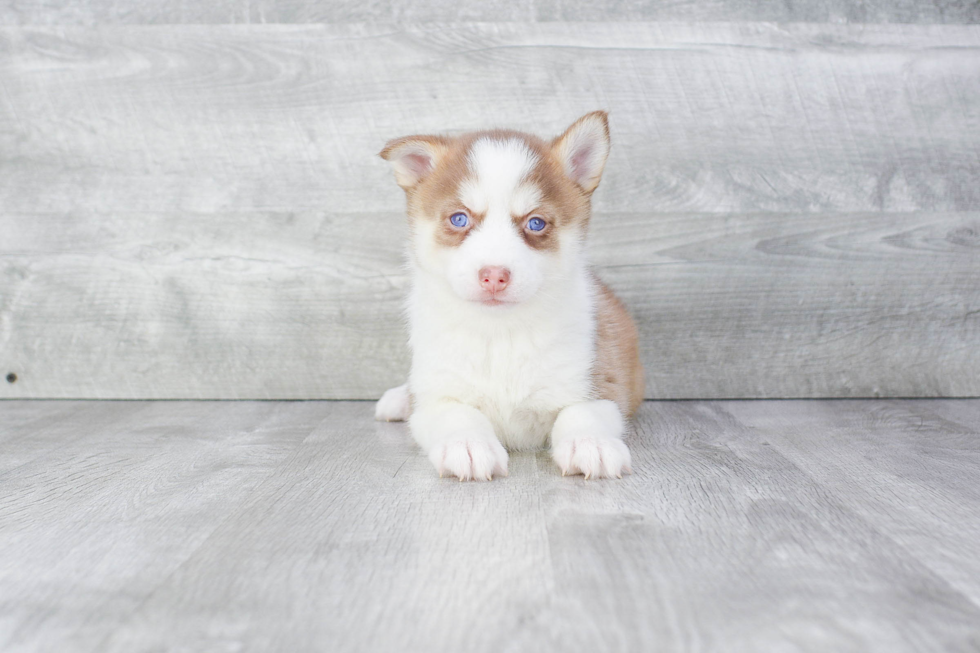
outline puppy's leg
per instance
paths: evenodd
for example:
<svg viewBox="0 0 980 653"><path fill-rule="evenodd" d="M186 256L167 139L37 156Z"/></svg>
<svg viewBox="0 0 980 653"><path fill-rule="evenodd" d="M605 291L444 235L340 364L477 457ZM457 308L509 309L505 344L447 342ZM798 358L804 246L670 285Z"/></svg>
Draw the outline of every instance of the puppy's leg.
<svg viewBox="0 0 980 653"><path fill-rule="evenodd" d="M456 402L446 401L436 401L415 407L409 421L413 436L426 453L441 476L446 475L456 476L463 480L491 480L493 475L507 475L508 455L496 436L490 420L476 408Z"/></svg>
<svg viewBox="0 0 980 653"><path fill-rule="evenodd" d="M551 433L551 456L564 474L583 474L587 479L599 477L620 478L624 472L631 473L631 456L622 439L625 432L625 421L617 405L610 400L597 400L570 405L559 412Z"/></svg>
<svg viewBox="0 0 980 653"><path fill-rule="evenodd" d="M387 390L376 404L375 415L375 419L379 421L402 421L407 420L411 412L411 398L407 383L403 385Z"/></svg>

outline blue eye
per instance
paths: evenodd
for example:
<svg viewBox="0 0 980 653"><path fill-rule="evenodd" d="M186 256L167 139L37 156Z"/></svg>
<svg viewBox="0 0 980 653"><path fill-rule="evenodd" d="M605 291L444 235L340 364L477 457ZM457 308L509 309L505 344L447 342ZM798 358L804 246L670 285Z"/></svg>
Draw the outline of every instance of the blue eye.
<svg viewBox="0 0 980 653"><path fill-rule="evenodd" d="M546 225L545 221L539 217L533 217L527 221L527 228L533 231L540 231L544 229Z"/></svg>
<svg viewBox="0 0 980 653"><path fill-rule="evenodd" d="M458 228L462 228L468 226L468 216L464 213L460 212L454 214L450 217L450 221L452 225Z"/></svg>

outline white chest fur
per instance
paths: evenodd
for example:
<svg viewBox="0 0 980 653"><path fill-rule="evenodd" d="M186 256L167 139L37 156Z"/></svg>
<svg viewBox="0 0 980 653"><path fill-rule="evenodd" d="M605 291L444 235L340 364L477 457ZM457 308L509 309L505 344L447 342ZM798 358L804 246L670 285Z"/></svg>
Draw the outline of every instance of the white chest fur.
<svg viewBox="0 0 980 653"><path fill-rule="evenodd" d="M591 373L595 352L594 286L585 271L570 281L561 296L544 297L535 302L511 307L489 307L462 300L423 273L417 275L409 301L413 361L409 384L417 404L448 399L476 407L490 419L502 444L510 449L537 449L544 445L559 410L571 404L589 399L592 391Z"/></svg>

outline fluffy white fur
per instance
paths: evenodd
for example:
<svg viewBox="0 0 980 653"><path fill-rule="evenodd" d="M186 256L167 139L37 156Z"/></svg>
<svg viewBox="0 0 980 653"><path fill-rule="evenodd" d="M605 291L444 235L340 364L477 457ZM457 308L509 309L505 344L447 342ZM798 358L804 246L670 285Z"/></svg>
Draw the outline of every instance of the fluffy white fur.
<svg viewBox="0 0 980 653"><path fill-rule="evenodd" d="M377 405L378 419L408 419L412 434L441 475L487 480L507 473L508 451L538 449L551 442L553 457L563 473L581 473L588 477L617 477L629 470L630 454L622 440L626 422L614 402L595 400L591 376L595 355L596 287L584 254L584 234L569 226L560 231L558 252L539 251L529 247L514 224L513 216L526 215L541 199L541 191L526 178L537 159L521 140L484 138L472 144L468 159L470 181L460 186L459 197L471 211L486 215L480 225L457 247L438 247L433 234L439 220L417 220L410 246L411 292L407 303L413 361L408 384L388 391ZM597 183L608 148L607 136L588 123L565 152L569 174L589 184ZM481 303L480 271L485 265L509 268L512 278L501 306ZM400 179L420 167L416 158L394 165ZM419 148L407 149L415 158Z"/></svg>
<svg viewBox="0 0 980 653"><path fill-rule="evenodd" d="M376 405L375 410L375 418L379 421L403 421L408 419L411 411L411 398L407 383L386 391Z"/></svg>

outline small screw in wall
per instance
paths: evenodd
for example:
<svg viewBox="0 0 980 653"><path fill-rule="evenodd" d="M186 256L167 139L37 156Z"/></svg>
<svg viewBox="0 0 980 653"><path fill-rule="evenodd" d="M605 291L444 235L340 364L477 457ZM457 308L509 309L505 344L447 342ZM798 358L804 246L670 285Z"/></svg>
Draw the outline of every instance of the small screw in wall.
<svg viewBox="0 0 980 653"><path fill-rule="evenodd" d="M12 372L11 372L6 375L6 379L8 383L12 383L11 384L16 382L18 378L16 374Z"/></svg>

